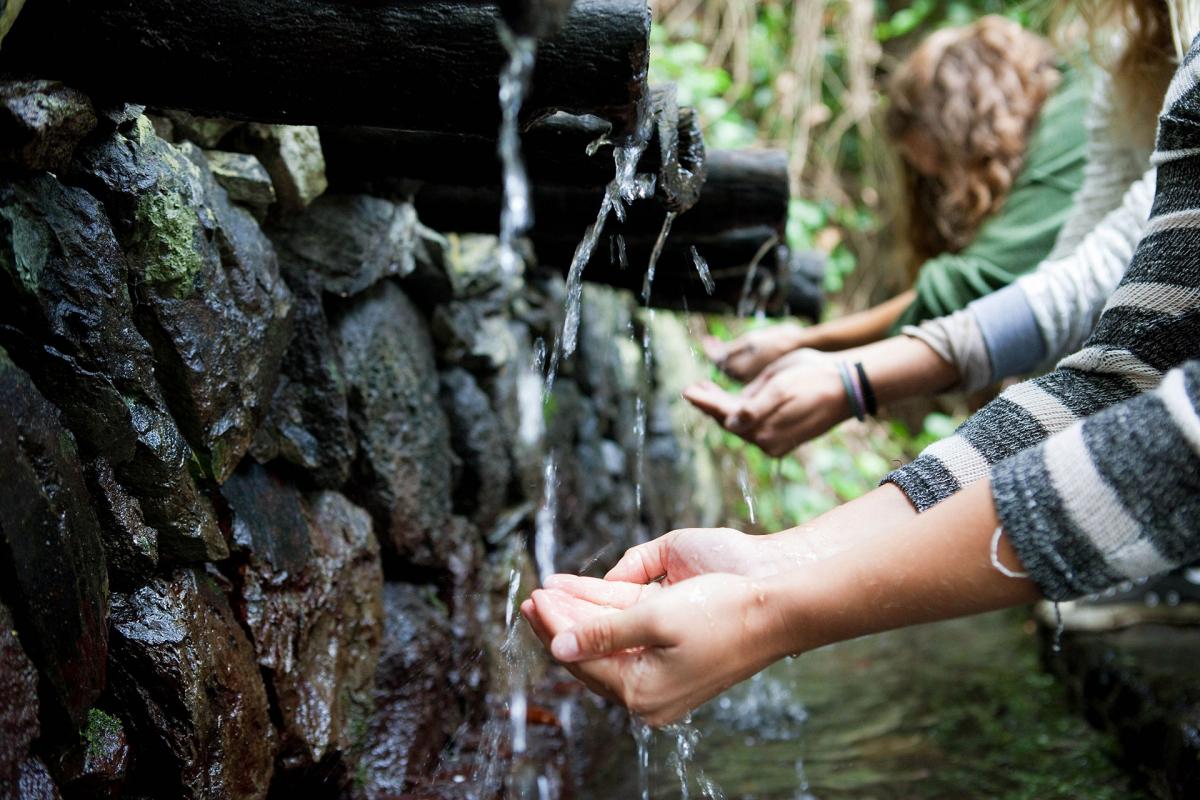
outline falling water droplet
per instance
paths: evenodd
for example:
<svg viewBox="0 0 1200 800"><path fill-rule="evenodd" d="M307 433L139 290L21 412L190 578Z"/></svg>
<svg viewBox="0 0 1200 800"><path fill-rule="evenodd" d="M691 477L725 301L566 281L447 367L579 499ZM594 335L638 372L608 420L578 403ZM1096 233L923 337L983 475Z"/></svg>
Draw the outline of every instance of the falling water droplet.
<svg viewBox="0 0 1200 800"><path fill-rule="evenodd" d="M693 262L704 286L707 294L712 295L716 287L708 263L699 253L696 247L693 245L690 249Z"/></svg>
<svg viewBox="0 0 1200 800"><path fill-rule="evenodd" d="M1065 629L1064 623L1059 602L1055 601L1053 605L1055 613L1056 625L1052 646L1052 650L1056 654L1061 652L1062 639Z"/></svg>
<svg viewBox="0 0 1200 800"><path fill-rule="evenodd" d="M738 483L748 510L749 522L756 525L756 516L753 496L751 490L748 469L744 464L739 468L738 475Z"/></svg>

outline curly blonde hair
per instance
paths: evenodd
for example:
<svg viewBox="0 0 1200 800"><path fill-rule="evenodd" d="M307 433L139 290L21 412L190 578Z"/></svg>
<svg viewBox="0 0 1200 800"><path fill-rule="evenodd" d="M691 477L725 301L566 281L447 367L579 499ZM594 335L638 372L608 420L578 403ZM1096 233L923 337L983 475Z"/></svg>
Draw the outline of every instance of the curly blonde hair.
<svg viewBox="0 0 1200 800"><path fill-rule="evenodd" d="M918 262L938 254L959 251L972 241L983 221L1001 208L1022 166L1028 140L1043 104L1061 80L1051 43L1001 16L985 16L971 25L938 31L926 38L892 75L889 85L890 105L885 118L886 133L897 144L916 132L933 150L932 159L938 166L935 174L924 175L906 160L904 164L908 186L908 236Z"/></svg>

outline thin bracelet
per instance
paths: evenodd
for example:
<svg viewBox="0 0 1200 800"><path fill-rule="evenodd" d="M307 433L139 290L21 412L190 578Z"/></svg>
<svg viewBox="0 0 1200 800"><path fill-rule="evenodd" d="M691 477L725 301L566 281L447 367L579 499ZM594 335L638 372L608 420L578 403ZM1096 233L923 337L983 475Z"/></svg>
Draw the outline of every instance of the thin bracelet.
<svg viewBox="0 0 1200 800"><path fill-rule="evenodd" d="M864 407L866 414L874 416L878 410L877 398L874 389L867 376L862 362L856 362L854 365L857 374L864 398Z"/></svg>
<svg viewBox="0 0 1200 800"><path fill-rule="evenodd" d="M843 361L838 364L839 373L854 417L861 422L865 420L865 415L851 376L848 362Z"/></svg>
<svg viewBox="0 0 1200 800"><path fill-rule="evenodd" d="M998 526L995 530L992 537L990 549L991 563L994 568L1003 575L1010 578L1021 579L1029 577L1029 573L1015 571L1010 569L1000 562L999 555L999 543L1003 530L1002 526Z"/></svg>

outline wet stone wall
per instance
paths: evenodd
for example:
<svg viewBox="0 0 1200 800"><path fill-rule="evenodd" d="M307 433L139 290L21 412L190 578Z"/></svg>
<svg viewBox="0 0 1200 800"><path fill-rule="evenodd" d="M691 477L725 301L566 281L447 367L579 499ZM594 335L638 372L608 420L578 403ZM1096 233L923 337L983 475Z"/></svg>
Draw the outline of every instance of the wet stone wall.
<svg viewBox="0 0 1200 800"><path fill-rule="evenodd" d="M316 130L232 123L132 107L100 107L60 83L31 81L0 84L0 774L0 796L217 798L457 796L446 763L477 766L502 754L478 752L492 678L489 657L502 631L508 570L524 563L542 498L545 457L557 453L558 564L575 569L601 551L612 557L650 531L707 521L692 499L703 456L687 448L659 379L643 374L640 319L630 297L588 288L580 345L543 406L541 376L531 367L562 321L563 285L553 270L502 280L492 238L446 235L424 228L410 206L393 198L328 195ZM639 391L650 405L645 500L637 507L638 446L633 423ZM673 362L685 345L668 329Z"/></svg>

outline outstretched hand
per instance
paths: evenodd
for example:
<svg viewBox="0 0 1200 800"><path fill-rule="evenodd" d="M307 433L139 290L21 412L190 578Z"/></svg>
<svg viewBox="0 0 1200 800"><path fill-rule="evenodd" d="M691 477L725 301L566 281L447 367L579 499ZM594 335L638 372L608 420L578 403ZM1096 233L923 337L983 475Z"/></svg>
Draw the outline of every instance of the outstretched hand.
<svg viewBox="0 0 1200 800"><path fill-rule="evenodd" d="M747 441L757 445L770 456L778 457L822 434L851 415L835 357L813 350L802 349L794 351L770 364L739 394L729 393L708 380L688 387L683 393L683 397L724 427Z"/></svg>
<svg viewBox="0 0 1200 800"><path fill-rule="evenodd" d="M576 577L565 592L562 588L536 590L521 610L552 655L594 691L618 701L654 725L665 725L772 662L778 655L772 650L773 619L753 579L729 574L706 574L669 587Z"/></svg>
<svg viewBox="0 0 1200 800"><path fill-rule="evenodd" d="M782 323L749 331L731 341L726 342L711 336L702 336L701 343L705 353L721 371L738 381L750 381L772 362L801 346L804 338L803 327L790 323Z"/></svg>

